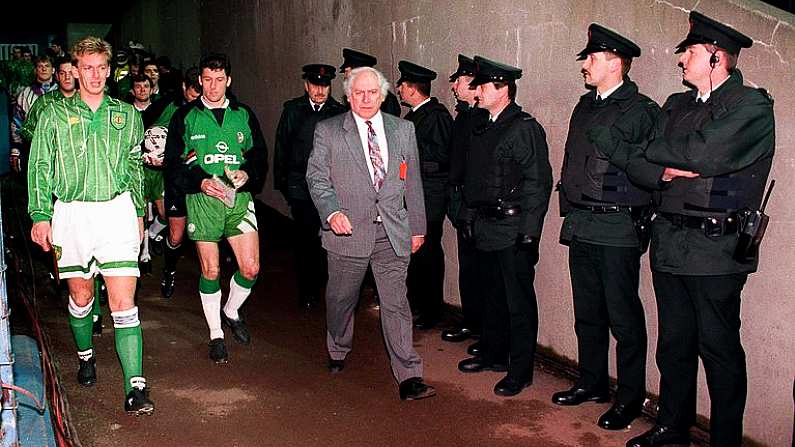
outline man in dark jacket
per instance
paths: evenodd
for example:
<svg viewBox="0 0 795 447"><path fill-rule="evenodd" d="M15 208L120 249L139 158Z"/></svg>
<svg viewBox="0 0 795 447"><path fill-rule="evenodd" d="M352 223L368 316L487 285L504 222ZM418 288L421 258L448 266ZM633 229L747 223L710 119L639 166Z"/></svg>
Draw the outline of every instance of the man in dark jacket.
<svg viewBox="0 0 795 447"><path fill-rule="evenodd" d="M745 210L757 210L761 202L775 147L775 127L772 101L765 91L744 86L742 76L736 65L740 50L753 45L750 38L725 25L694 11L690 15L690 32L677 48L684 81L693 90L671 95L664 105L659 127L661 135L648 145L644 155L650 162L666 167L660 179L664 184L652 228L651 261L659 324L657 362L661 375L659 410L655 427L626 443L628 447L653 447L675 444L689 444L689 428L695 423L698 362L700 356L705 369L710 398L710 445L739 447L742 440L742 423L747 391L745 356L739 333L741 293L748 275L757 270L757 259L735 252L743 226ZM599 144L603 150L615 144ZM616 141L615 131L606 132Z"/></svg>
<svg viewBox="0 0 795 447"><path fill-rule="evenodd" d="M533 382L533 362L537 337L538 315L534 285L534 267L539 257L539 244L543 222L548 206L552 183L552 177L545 132L539 123L514 102L516 91L515 80L521 77L522 70L475 56L477 72L469 87L475 87L480 107L488 111L490 119L474 130L466 172L464 195L467 207L476 210L474 221L474 236L484 281L489 290L484 314L481 355L459 362L461 372L507 371L507 375L495 385L494 393L501 396L516 395Z"/></svg>
<svg viewBox="0 0 795 447"><path fill-rule="evenodd" d="M459 279L459 291L463 316L463 321L457 326L442 331L442 340L456 342L480 336L483 307L483 294L479 277L479 269L473 241L465 239L462 232L464 229L458 225L457 216L463 204L463 189L467 158L474 128L478 119L488 119L488 112L476 107L475 90L469 89L469 85L475 74L475 64L472 58L459 54L457 71L450 76L451 89L457 100L456 113L450 143L450 156L448 216L457 230ZM476 342L467 349L470 354L476 355L480 343Z"/></svg>
<svg viewBox="0 0 795 447"><path fill-rule="evenodd" d="M440 104L437 98L430 96L431 82L438 75L433 71L407 61L400 61L398 65L402 76L396 83L396 89L402 102L411 108L404 118L412 122L415 128L420 159L420 168L426 209L427 229L423 246L416 253L412 254L407 276L408 295L417 318L414 323L418 329L431 329L439 322L443 308L444 276L444 255L441 243L446 206L447 180L449 169L449 144L453 122L452 117L444 105Z"/></svg>
<svg viewBox="0 0 795 447"><path fill-rule="evenodd" d="M320 219L310 196L305 179L308 159L312 150L315 126L319 121L345 112L345 108L331 96L331 81L336 75L334 67L322 64L310 64L303 67L303 74L305 94L285 102L275 137L274 172L274 187L281 192L289 204L293 218L296 223L296 260L299 303L302 307L310 308L318 302L320 290L324 285L326 272L325 255L320 243Z"/></svg>
<svg viewBox="0 0 795 447"><path fill-rule="evenodd" d="M632 182L621 165L614 164L588 139L589 132L595 126L614 126L622 131L623 139L632 144L645 145L653 136L660 109L651 99L639 93L636 85L627 75L633 58L640 56L640 48L630 40L597 24L590 24L587 47L578 54L578 60L583 60L581 72L590 91L581 97L572 114L567 140L560 187L561 212L565 215L560 241L569 246L569 260L574 306L580 377L573 388L553 394L552 401L560 405L578 405L587 401L605 402L609 400L608 350L611 330L616 339L617 375L616 403L597 420L600 427L611 430L623 430L640 414L645 397L645 377L647 340L644 312L638 293L640 264L651 216L651 190ZM655 188L663 167L656 167L651 186Z"/></svg>

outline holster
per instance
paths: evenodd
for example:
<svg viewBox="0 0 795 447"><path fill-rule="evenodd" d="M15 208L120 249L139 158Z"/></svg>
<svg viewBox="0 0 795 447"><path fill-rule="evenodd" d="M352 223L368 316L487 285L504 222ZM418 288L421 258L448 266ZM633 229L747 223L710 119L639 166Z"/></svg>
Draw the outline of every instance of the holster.
<svg viewBox="0 0 795 447"><path fill-rule="evenodd" d="M742 209L737 212L737 217L739 221L739 228L737 245L733 254L733 258L737 261L743 263L751 263L757 260L759 252L759 247L765 234L769 219L767 215L758 210Z"/></svg>
<svg viewBox="0 0 795 447"><path fill-rule="evenodd" d="M653 207L649 206L643 207L632 207L630 211L630 215L633 221L634 227L638 238L641 254L645 253L648 249L651 237L651 221L654 211Z"/></svg>

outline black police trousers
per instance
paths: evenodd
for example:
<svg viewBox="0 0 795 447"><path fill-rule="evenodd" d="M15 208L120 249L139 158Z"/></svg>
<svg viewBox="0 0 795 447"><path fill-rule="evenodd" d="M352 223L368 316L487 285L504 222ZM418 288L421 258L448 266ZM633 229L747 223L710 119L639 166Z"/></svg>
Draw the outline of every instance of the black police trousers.
<svg viewBox="0 0 795 447"><path fill-rule="evenodd" d="M428 221L424 243L417 252L411 255L407 276L407 291L412 309L415 313L427 321L435 323L442 317L445 263L442 245L443 221Z"/></svg>
<svg viewBox="0 0 795 447"><path fill-rule="evenodd" d="M474 246L474 242L465 240L461 235L461 231L457 231L458 264L459 268L458 276L459 282L459 291L463 316L463 327L468 329L477 334L481 334L481 330L484 308L484 297L485 293L481 289L483 282L480 276L482 269L478 262L477 251Z"/></svg>
<svg viewBox="0 0 795 447"><path fill-rule="evenodd" d="M535 265L538 261L537 245L535 250L520 249L514 246L496 251L478 251L479 264L482 269L481 276L486 292L485 308L481 339L483 362L488 364L508 362L508 376L517 381L521 382L533 380L533 363L536 347L538 328L538 313L536 296L534 288Z"/></svg>
<svg viewBox="0 0 795 447"><path fill-rule="evenodd" d="M300 300L315 299L320 298L320 289L325 286L327 273L325 250L322 248L320 236L320 219L316 208L311 200L290 199L289 204L295 224L295 238L294 242L296 263L296 276L299 296Z"/></svg>
<svg viewBox="0 0 795 447"><path fill-rule="evenodd" d="M608 358L610 331L616 339L617 385L616 402L639 408L645 398L645 379L647 340L644 310L638 294L639 283L640 251L637 247L616 247L586 243L575 240L569 245L569 265L571 277L580 375L577 385L581 388L594 391L607 391L609 387Z"/></svg>
<svg viewBox="0 0 795 447"><path fill-rule="evenodd" d="M659 330L656 361L661 374L658 424L672 426L685 432L695 423L696 411L698 362L699 356L703 362L711 402L710 415L710 445L725 447L740 447L742 438L742 424L747 392L747 378L745 356L739 333L741 292L747 279L747 274L734 274L715 276L692 276L653 272L653 281L658 308Z"/></svg>

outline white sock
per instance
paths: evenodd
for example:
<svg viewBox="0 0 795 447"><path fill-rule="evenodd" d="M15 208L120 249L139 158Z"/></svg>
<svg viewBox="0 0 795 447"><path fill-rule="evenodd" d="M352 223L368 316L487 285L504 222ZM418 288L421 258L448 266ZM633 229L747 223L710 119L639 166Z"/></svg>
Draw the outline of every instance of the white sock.
<svg viewBox="0 0 795 447"><path fill-rule="evenodd" d="M208 294L200 292L202 306L209 329L210 333L210 339L224 338L224 334L221 325L220 311L221 309L221 290Z"/></svg>
<svg viewBox="0 0 795 447"><path fill-rule="evenodd" d="M162 222L159 217L155 217L152 223L148 229L149 237L154 238L164 229L166 228L167 224L166 222Z"/></svg>
<svg viewBox="0 0 795 447"><path fill-rule="evenodd" d="M250 294L251 290L250 288L246 288L238 284L233 277L230 282L230 292L229 297L224 307L224 314L231 319L235 320L239 319L239 315L238 311Z"/></svg>

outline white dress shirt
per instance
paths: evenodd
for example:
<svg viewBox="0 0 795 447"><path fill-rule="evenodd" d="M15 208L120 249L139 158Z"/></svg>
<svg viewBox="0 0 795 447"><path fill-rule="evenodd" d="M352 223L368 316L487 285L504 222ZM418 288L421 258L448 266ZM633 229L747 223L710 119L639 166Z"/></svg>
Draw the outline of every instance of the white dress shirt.
<svg viewBox="0 0 795 447"><path fill-rule="evenodd" d="M415 112L424 105L430 102L431 101L431 97L426 98L426 99L415 106L411 108L412 112Z"/></svg>
<svg viewBox="0 0 795 447"><path fill-rule="evenodd" d="M698 92L697 94L697 98L696 99L701 101L702 102L706 102L709 98L711 96L711 92L716 90L728 80L730 76L726 77L726 78L716 85L712 86L712 90L707 92L702 95L701 96Z"/></svg>
<svg viewBox="0 0 795 447"><path fill-rule="evenodd" d="M313 110L318 111L322 110L322 109L325 104L326 103L316 103L310 99L309 98L310 105Z"/></svg>
<svg viewBox="0 0 795 447"><path fill-rule="evenodd" d="M623 85L624 81L623 80L620 82L615 86L602 93L597 90L597 94L596 96L597 100L599 99L603 100L607 98L613 93L616 91Z"/></svg>

